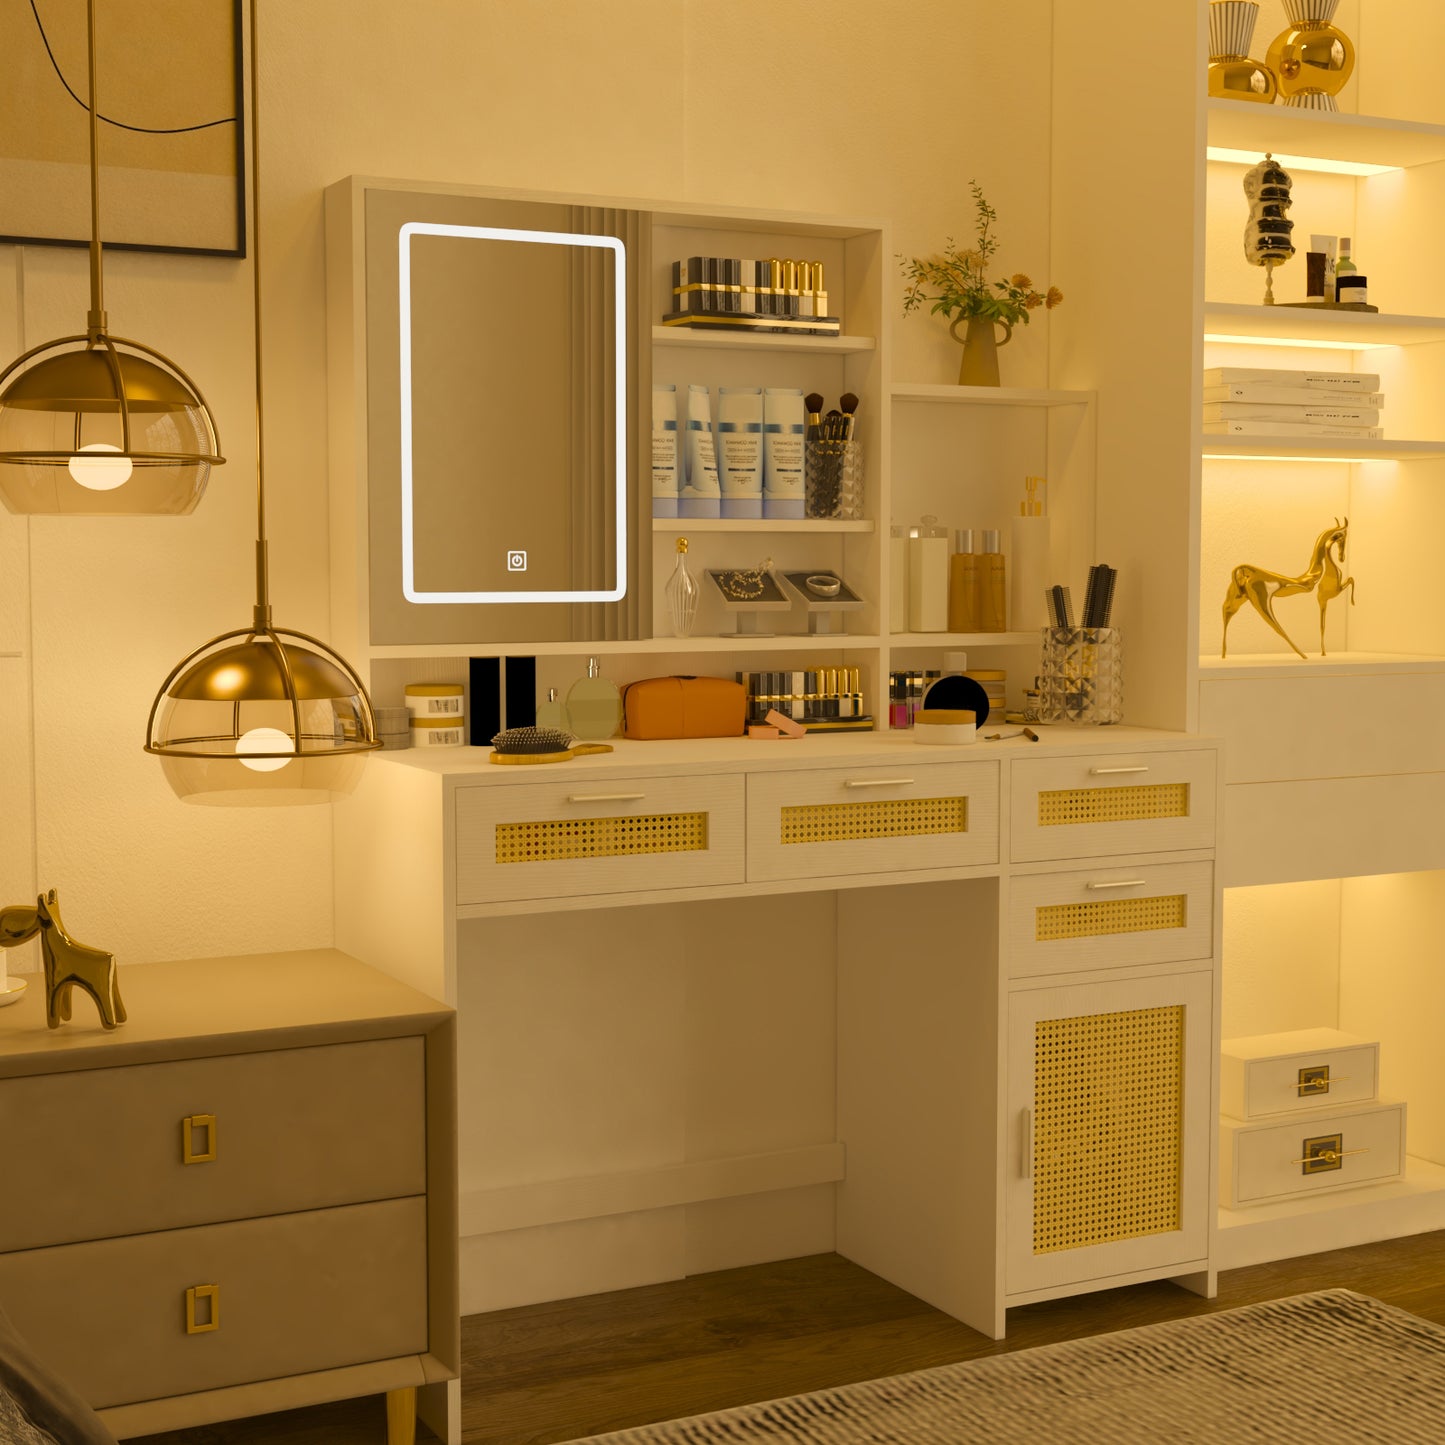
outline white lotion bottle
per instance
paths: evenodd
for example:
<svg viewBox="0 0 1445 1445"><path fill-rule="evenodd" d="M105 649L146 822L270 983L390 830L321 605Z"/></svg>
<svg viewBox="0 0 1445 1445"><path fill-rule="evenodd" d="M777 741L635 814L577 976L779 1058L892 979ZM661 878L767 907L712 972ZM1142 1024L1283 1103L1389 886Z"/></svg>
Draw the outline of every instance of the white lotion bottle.
<svg viewBox="0 0 1445 1445"><path fill-rule="evenodd" d="M720 516L719 481L714 440L711 428L711 413L708 387L693 383L688 389L685 440L685 481L679 492L678 516L685 518L716 518Z"/></svg>
<svg viewBox="0 0 1445 1445"><path fill-rule="evenodd" d="M909 630L915 632L945 632L948 628L949 546L948 528L938 524L937 516L925 515L913 536L909 537L909 563L908 574L909 606L908 610Z"/></svg>
<svg viewBox="0 0 1445 1445"><path fill-rule="evenodd" d="M762 517L763 465L763 399L761 389L756 387L720 387L718 395L717 420L715 426L718 469L721 492L721 517L737 519L758 519Z"/></svg>

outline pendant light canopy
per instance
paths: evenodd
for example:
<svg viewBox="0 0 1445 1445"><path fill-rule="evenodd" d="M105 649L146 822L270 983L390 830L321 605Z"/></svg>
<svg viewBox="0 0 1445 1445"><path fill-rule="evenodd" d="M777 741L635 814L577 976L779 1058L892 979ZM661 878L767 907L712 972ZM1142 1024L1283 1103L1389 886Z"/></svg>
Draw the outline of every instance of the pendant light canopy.
<svg viewBox="0 0 1445 1445"><path fill-rule="evenodd" d="M90 302L86 331L32 348L0 372L0 496L11 511L28 514L182 514L192 512L204 492L212 466L222 464L215 425L200 392L181 368L150 346L108 334L104 305L99 214L94 0L87 0L91 185Z"/></svg>
<svg viewBox="0 0 1445 1445"><path fill-rule="evenodd" d="M196 649L171 671L151 707L145 749L161 758L164 774L177 796L189 802L227 807L330 802L352 790L359 780L366 754L379 747L370 701L360 677L342 657L313 636L273 627L269 599L265 512L261 302L259 278L259 152L257 6L253 2L250 15L252 127L252 245L257 437L256 601L250 627L221 634Z"/></svg>

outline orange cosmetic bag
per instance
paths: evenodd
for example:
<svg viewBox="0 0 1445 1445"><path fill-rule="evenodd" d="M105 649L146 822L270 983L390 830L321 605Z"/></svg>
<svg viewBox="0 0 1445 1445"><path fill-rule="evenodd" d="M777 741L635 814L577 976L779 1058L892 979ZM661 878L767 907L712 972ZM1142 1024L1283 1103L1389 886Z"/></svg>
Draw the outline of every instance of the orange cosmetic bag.
<svg viewBox="0 0 1445 1445"><path fill-rule="evenodd" d="M623 735L628 738L645 740L737 736L745 733L746 693L743 684L715 676L670 676L637 680L624 686L622 694L624 712Z"/></svg>

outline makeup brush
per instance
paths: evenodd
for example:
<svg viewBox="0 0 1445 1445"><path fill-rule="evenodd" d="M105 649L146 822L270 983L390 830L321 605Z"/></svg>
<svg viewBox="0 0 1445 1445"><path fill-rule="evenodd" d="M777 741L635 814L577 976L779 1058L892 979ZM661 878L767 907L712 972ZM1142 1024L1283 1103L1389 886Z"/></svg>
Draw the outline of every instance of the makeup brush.
<svg viewBox="0 0 1445 1445"><path fill-rule="evenodd" d="M847 418L844 435L844 440L852 440L854 432L854 416L859 404L859 397L855 394L850 392L843 394L840 398L840 408Z"/></svg>
<svg viewBox="0 0 1445 1445"><path fill-rule="evenodd" d="M820 434L821 414L824 400L823 395L815 392L806 394L804 399L807 415L807 428L806 439L811 440L817 440Z"/></svg>

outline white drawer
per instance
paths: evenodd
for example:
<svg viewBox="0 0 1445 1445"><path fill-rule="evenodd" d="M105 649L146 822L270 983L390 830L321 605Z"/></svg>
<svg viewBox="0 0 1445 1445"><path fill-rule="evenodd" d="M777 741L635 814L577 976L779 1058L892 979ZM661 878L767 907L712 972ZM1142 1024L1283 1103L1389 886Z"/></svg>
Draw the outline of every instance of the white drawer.
<svg viewBox="0 0 1445 1445"><path fill-rule="evenodd" d="M1221 1121L1220 1140L1221 1203L1226 1207L1237 1208L1401 1178L1404 1174L1406 1109L1405 1103L1378 1101L1290 1119L1245 1123L1226 1118ZM1311 1154L1333 1150L1338 1157L1317 1172L1303 1161Z"/></svg>
<svg viewBox="0 0 1445 1445"><path fill-rule="evenodd" d="M1012 881L1010 893L1008 975L1019 977L1140 964L1210 959L1213 949L1213 864L1197 862L1185 864L1153 864L1141 867L1097 867L1083 871L1019 876Z"/></svg>
<svg viewBox="0 0 1445 1445"><path fill-rule="evenodd" d="M739 774L690 777L579 778L575 774L553 782L523 785L481 785L459 788L456 797L457 903L463 905L526 899L654 890L740 882L743 877L743 779Z"/></svg>
<svg viewBox="0 0 1445 1445"><path fill-rule="evenodd" d="M1378 1086L1378 1043L1328 1029L1312 1029L1223 1040L1221 1047L1221 1111L1240 1120L1284 1113L1312 1112L1375 1099Z"/></svg>
<svg viewBox="0 0 1445 1445"><path fill-rule="evenodd" d="M1012 860L1018 862L1205 848L1214 843L1216 820L1216 753L1198 750L1015 761L1013 765L1010 803Z"/></svg>
<svg viewBox="0 0 1445 1445"><path fill-rule="evenodd" d="M902 764L755 775L749 777L747 793L748 850L747 875L750 881L959 867L995 863L998 858L998 767L993 763L920 763L911 759Z"/></svg>

